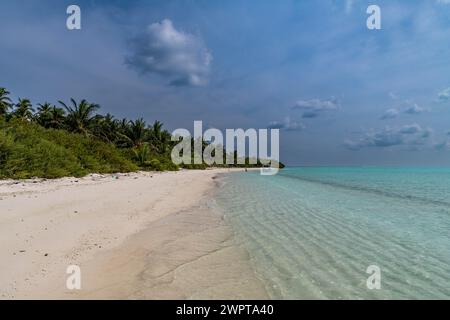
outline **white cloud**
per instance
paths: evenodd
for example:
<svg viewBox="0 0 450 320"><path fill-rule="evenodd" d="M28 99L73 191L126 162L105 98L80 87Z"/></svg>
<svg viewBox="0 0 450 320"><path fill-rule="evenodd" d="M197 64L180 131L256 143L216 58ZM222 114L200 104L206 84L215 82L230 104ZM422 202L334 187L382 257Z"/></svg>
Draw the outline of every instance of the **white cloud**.
<svg viewBox="0 0 450 320"><path fill-rule="evenodd" d="M431 110L424 108L421 107L417 104L413 104L413 105L407 108L406 108L404 112L411 115L423 113Z"/></svg>
<svg viewBox="0 0 450 320"><path fill-rule="evenodd" d="M438 93L438 100L442 102L446 102L446 101L450 100L450 87L448 88L447 88Z"/></svg>
<svg viewBox="0 0 450 320"><path fill-rule="evenodd" d="M300 131L304 129L305 128L303 124L295 121L292 121L290 117L288 116L282 122L278 121L271 121L268 127L270 129L283 129L287 131Z"/></svg>
<svg viewBox="0 0 450 320"><path fill-rule="evenodd" d="M398 96L393 92L389 92L389 94L388 94L391 99L393 100L397 100L398 98Z"/></svg>
<svg viewBox="0 0 450 320"><path fill-rule="evenodd" d="M156 73L168 78L171 85L191 85L196 86L206 84L212 59L212 55L205 46L202 40L197 36L187 33L175 29L171 20L166 19L161 22L149 25L143 33L131 41L132 54L126 58L126 63L143 74L148 73Z"/></svg>
<svg viewBox="0 0 450 320"><path fill-rule="evenodd" d="M383 120L396 118L401 114L399 113L403 113L411 115L415 115L430 111L430 109L420 107L418 104L414 103L412 105L410 101L405 101L401 104L406 106L402 107L387 109L380 118L381 119Z"/></svg>
<svg viewBox="0 0 450 320"><path fill-rule="evenodd" d="M420 125L416 124L411 124L413 125L406 125L401 128L400 128L399 132L403 134L415 134L422 131L422 129Z"/></svg>
<svg viewBox="0 0 450 320"><path fill-rule="evenodd" d="M328 111L337 110L339 107L339 102L334 98L326 100L317 99L305 100L298 100L293 107L293 109L300 110L304 111L302 115L303 118L313 118L318 117L320 113L324 111Z"/></svg>

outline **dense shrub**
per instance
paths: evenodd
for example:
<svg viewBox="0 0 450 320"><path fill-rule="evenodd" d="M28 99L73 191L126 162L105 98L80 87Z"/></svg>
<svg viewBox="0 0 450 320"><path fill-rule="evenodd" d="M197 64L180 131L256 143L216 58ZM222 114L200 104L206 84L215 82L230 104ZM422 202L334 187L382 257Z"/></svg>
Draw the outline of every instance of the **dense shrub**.
<svg viewBox="0 0 450 320"><path fill-rule="evenodd" d="M70 133L64 130L46 129L34 124L17 121L6 122L0 122L0 177L17 178L26 178L37 177L54 178L66 176L82 176L94 172L101 173L126 172L138 170L138 166L129 159L113 145L79 134Z"/></svg>

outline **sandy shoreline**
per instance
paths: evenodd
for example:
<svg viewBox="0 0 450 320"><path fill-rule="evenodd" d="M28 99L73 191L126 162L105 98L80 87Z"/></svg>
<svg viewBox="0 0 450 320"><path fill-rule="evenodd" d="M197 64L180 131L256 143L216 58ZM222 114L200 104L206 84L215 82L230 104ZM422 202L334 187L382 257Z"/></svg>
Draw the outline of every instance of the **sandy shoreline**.
<svg viewBox="0 0 450 320"><path fill-rule="evenodd" d="M169 299L265 299L267 295L263 285L253 272L247 252L235 244L232 230L224 221L222 215L210 208L211 193L215 191L215 179L219 173L228 172L228 168L202 171L187 171L160 173L137 173L114 175L92 175L82 178L68 178L44 181L39 180L23 182L0 181L0 299L9 299ZM66 285L66 268L70 265L78 265L81 269L82 290L67 290Z"/></svg>

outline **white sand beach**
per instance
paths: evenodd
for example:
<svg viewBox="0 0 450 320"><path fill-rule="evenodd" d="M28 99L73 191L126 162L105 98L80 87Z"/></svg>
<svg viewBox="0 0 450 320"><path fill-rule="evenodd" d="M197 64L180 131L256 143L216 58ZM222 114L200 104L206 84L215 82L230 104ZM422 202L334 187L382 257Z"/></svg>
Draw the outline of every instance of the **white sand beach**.
<svg viewBox="0 0 450 320"><path fill-rule="evenodd" d="M0 181L0 299L234 299L267 299L266 291L252 269L247 252L235 243L232 230L225 222L222 215L209 207L208 200L215 189L217 175L230 169L215 169L203 171L187 171L156 173L137 173L110 175L92 175L82 178L67 178L54 180ZM66 285L66 270L69 265L78 265L81 269L82 290L67 290Z"/></svg>

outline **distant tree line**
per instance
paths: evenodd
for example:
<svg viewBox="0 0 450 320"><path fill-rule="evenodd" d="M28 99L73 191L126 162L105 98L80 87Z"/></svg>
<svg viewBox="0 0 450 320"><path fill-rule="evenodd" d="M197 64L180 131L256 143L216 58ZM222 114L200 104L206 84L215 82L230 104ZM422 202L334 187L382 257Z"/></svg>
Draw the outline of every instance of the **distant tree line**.
<svg viewBox="0 0 450 320"><path fill-rule="evenodd" d="M0 130L4 131L0 138L5 140L0 142L0 177L2 162L5 167L9 155L4 146L2 155L2 148L8 136L20 144L20 138L27 135L17 136L18 128L23 132L27 132L26 128L37 126L44 130L35 129L34 134L45 136L51 135L56 136L52 132L72 134L74 139L82 139L79 141L93 141L113 146L125 160L132 161L139 169L164 170L177 170L179 167L172 163L170 156L171 150L178 141L172 141L170 132L164 129L161 121L155 121L152 125L148 125L142 118L131 120L125 118L117 119L109 113L105 115L98 113L100 106L85 100L77 101L71 98L69 103L58 101L57 105L46 102L33 105L29 99L21 98L14 103L10 97L10 92L4 88L0 88L0 122ZM189 164L180 166L187 168L207 168L205 164ZM247 163L243 165L221 165L224 166L247 166ZM15 175L10 172L2 176ZM203 147L207 146L208 142L203 142ZM20 163L19 154L16 160ZM17 135L11 137L13 131ZM87 171L95 170L88 167ZM100 159L104 162L109 159ZM236 151L233 156L237 158ZM130 171L135 167L130 166ZM53 139L62 141L65 139ZM256 166L262 166L259 162ZM87 166L83 164L83 168Z"/></svg>

